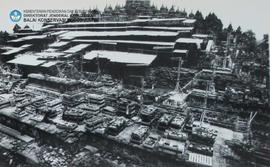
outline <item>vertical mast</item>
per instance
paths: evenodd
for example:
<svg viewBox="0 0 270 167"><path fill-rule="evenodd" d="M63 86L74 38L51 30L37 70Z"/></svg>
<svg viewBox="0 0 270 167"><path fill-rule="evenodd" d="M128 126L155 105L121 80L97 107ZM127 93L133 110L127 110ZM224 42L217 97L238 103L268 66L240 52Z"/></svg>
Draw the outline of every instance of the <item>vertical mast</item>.
<svg viewBox="0 0 270 167"><path fill-rule="evenodd" d="M180 92L181 93L182 92L182 88L180 86L180 75L182 63L182 57L179 57L178 67L177 76L177 80L175 90L176 92Z"/></svg>
<svg viewBox="0 0 270 167"><path fill-rule="evenodd" d="M99 57L100 53L97 53L97 76L96 80L99 80L101 76L100 77L101 73L100 66Z"/></svg>

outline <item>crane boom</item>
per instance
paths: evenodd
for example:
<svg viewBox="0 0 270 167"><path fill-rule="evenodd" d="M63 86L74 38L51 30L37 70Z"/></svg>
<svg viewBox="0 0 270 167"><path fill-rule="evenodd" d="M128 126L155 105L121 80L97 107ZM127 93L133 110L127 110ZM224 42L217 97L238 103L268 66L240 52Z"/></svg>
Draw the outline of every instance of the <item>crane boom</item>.
<svg viewBox="0 0 270 167"><path fill-rule="evenodd" d="M180 75L182 63L182 57L179 57L178 66L177 76L177 80L176 84L175 89L176 92L180 92L181 93L182 92L182 88L180 86Z"/></svg>

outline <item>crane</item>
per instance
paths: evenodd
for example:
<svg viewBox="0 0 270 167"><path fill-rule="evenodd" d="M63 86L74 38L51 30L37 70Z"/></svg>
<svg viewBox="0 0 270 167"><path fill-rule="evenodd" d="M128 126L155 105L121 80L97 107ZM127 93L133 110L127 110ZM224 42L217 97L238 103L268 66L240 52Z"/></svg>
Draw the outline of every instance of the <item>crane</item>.
<svg viewBox="0 0 270 167"><path fill-rule="evenodd" d="M141 83L140 96L140 106L141 110L143 107L143 103L144 99L143 96L144 88L145 84L144 77L141 77Z"/></svg>
<svg viewBox="0 0 270 167"><path fill-rule="evenodd" d="M178 60L178 65L177 76L177 80L175 88L175 92L179 92L182 93L182 89L180 85L180 77L182 62L182 57L179 57Z"/></svg>
<svg viewBox="0 0 270 167"><path fill-rule="evenodd" d="M64 70L62 69L61 69L60 65L56 65L57 70L58 72L57 71L58 77L63 78L65 78Z"/></svg>
<svg viewBox="0 0 270 167"><path fill-rule="evenodd" d="M95 81L96 81L100 80L101 76L101 71L100 67L99 56L102 54L98 53L97 54L97 63L96 61L97 67L97 77Z"/></svg>
<svg viewBox="0 0 270 167"><path fill-rule="evenodd" d="M120 98L121 92L123 89L123 81L122 78L118 86L117 87L117 94L116 95L118 100Z"/></svg>
<svg viewBox="0 0 270 167"><path fill-rule="evenodd" d="M248 143L251 147L252 145L252 137L251 124L257 114L257 113L256 111L253 115L253 111L252 113L251 111L249 119L247 123L247 127L248 139Z"/></svg>
<svg viewBox="0 0 270 167"><path fill-rule="evenodd" d="M207 80L206 92L205 96L204 101L203 111L200 118L200 127L202 127L202 123L203 124L206 112L207 105L208 95L209 87L209 83Z"/></svg>
<svg viewBox="0 0 270 167"><path fill-rule="evenodd" d="M56 65L58 76L58 77L63 78L65 78L80 79L84 76L83 75L77 68L74 64L76 63L74 63L65 61L65 62L62 63L58 65Z"/></svg>
<svg viewBox="0 0 270 167"><path fill-rule="evenodd" d="M214 59L213 62L212 67L213 71L212 72L212 76L210 81L206 81L207 83L206 87L206 91L205 95L204 102L203 112L200 119L200 126L202 126L205 116L206 113L207 103L209 92L209 91L215 91L214 84L214 80L216 73L215 74L215 69L217 65L216 63L216 59ZM211 87L211 90L210 89Z"/></svg>

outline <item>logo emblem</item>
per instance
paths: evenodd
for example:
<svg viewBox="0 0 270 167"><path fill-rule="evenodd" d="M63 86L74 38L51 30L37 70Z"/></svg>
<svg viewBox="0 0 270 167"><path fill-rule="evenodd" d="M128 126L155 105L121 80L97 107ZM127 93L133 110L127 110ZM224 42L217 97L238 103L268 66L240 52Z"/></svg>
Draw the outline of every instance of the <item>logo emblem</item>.
<svg viewBox="0 0 270 167"><path fill-rule="evenodd" d="M20 21L22 17L22 13L18 10L14 10L10 12L10 19L14 22L19 22Z"/></svg>

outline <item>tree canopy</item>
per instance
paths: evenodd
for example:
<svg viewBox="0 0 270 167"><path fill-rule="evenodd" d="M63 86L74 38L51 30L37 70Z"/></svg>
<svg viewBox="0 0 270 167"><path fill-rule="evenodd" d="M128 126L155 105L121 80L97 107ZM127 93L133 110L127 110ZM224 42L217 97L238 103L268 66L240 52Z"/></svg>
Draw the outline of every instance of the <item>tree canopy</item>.
<svg viewBox="0 0 270 167"><path fill-rule="evenodd" d="M195 30L199 33L211 33L217 35L221 33L223 29L223 24L221 20L213 13L210 13L204 18L203 14L199 11L197 11L193 17L193 18L197 20L195 24Z"/></svg>

